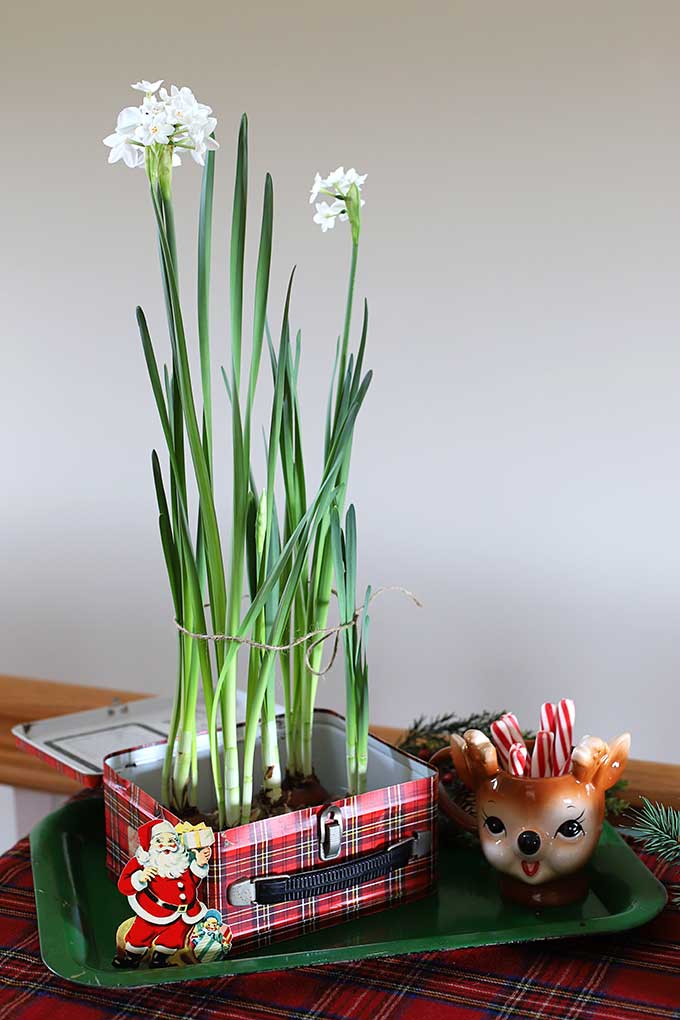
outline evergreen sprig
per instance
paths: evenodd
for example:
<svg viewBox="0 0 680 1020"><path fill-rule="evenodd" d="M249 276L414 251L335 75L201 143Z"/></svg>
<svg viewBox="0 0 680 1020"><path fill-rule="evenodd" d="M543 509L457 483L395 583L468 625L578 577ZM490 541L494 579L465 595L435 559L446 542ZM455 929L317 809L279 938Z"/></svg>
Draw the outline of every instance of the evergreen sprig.
<svg viewBox="0 0 680 1020"><path fill-rule="evenodd" d="M452 733L462 734L469 729L478 729L489 733L491 723L503 715L505 710L476 712L467 717L460 717L455 713L442 713L429 718L423 715L416 718L403 738L399 746L409 753L420 755L423 750L431 748L432 752L448 744ZM523 735L527 738L533 736L533 732L525 731Z"/></svg>
<svg viewBox="0 0 680 1020"><path fill-rule="evenodd" d="M647 851L670 863L680 862L680 811L657 802L653 803L646 798L642 797L643 807L633 812L634 825L632 829L632 835L641 842Z"/></svg>

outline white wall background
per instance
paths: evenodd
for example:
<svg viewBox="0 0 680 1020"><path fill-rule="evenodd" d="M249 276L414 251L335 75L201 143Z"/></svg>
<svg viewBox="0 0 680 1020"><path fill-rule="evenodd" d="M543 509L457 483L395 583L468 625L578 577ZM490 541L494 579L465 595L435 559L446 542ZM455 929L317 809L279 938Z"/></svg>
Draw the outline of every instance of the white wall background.
<svg viewBox="0 0 680 1020"><path fill-rule="evenodd" d="M219 116L214 341L226 354L224 292L227 218L238 116L246 108L251 120L252 209L258 206L264 170L275 175L276 209L272 318L278 319L289 266L298 265L293 316L305 340L303 392L308 447L317 452L332 349L341 321L349 236L343 227L324 237L312 223L306 195L314 173L344 163L368 172L359 291L371 304L370 361L376 378L357 430L351 492L358 507L363 580L408 585L423 598L422 612L389 595L373 611L372 675L374 720L405 725L416 713L509 706L532 724L542 698L576 697L581 732L633 731L636 756L679 761L680 585L680 7L671 0L576 2L345 2L334 15L315 2L185 5L64 1L12 5L3 13L0 64L3 97L0 271L2 310L0 669L5 672L161 692L173 685L174 640L149 469L149 449L161 441L132 315L141 301L160 341L164 327L150 211L143 174L107 166L103 138L140 75L190 84ZM191 163L175 175L179 225L189 302L200 171ZM338 671L323 683L321 702L342 703ZM252 222L250 260L254 264L256 227Z"/></svg>

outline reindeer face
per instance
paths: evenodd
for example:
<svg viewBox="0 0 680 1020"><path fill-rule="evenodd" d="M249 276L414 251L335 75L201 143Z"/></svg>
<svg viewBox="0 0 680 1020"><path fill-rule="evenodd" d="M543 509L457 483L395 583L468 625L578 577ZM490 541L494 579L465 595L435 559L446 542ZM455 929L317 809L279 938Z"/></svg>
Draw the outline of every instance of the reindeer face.
<svg viewBox="0 0 680 1020"><path fill-rule="evenodd" d="M569 875L582 869L597 845L604 816L604 794L621 776L627 759L630 742L630 734L624 734L608 745L596 738L586 738L572 751L570 772L562 776L539 778L512 775L499 767L495 748L481 731L470 730L462 737L453 734L449 751L459 776L476 794L478 828L483 851L487 859L496 869L528 884L537 885ZM466 818L460 808L454 810Z"/></svg>
<svg viewBox="0 0 680 1020"><path fill-rule="evenodd" d="M571 775L545 779L518 778L502 772L485 782L477 790L477 804L479 833L483 851L488 861L497 869L530 884L538 884L559 878L582 869L595 848L601 831L604 809L604 795L593 784L579 782Z"/></svg>

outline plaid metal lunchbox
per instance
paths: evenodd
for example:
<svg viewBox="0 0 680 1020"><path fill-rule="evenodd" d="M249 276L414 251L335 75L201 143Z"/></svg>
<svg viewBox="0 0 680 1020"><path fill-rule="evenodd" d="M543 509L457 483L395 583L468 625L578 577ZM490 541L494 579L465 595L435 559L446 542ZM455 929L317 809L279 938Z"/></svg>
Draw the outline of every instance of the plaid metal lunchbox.
<svg viewBox="0 0 680 1020"><path fill-rule="evenodd" d="M368 791L352 797L340 796L344 783L344 719L332 711L315 710L314 759L321 783L337 797L328 803L245 824L216 834L208 874L199 894L208 907L219 911L232 936L232 953L290 937L424 896L434 889L436 878L436 809L438 773L431 766L371 736L369 740ZM159 803L161 766L166 744L161 743L112 754L104 759L107 868L115 881L137 848L137 829L152 818L165 818L176 826L181 820ZM207 734L199 736L199 807L210 810L209 749Z"/></svg>

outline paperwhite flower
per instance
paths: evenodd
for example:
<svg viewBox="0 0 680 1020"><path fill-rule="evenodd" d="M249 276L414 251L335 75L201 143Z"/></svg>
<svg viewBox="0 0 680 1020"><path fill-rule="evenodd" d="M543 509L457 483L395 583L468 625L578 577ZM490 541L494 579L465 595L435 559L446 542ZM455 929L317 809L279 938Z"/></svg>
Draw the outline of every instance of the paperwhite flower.
<svg viewBox="0 0 680 1020"><path fill-rule="evenodd" d="M163 79L156 81L158 82L152 83L144 79L131 86L133 89L147 93L154 93L158 90L162 83Z"/></svg>
<svg viewBox="0 0 680 1020"><path fill-rule="evenodd" d="M333 188L337 189L337 185L342 179L344 175L344 167L339 167L327 175L321 182L324 190L329 190Z"/></svg>
<svg viewBox="0 0 680 1020"><path fill-rule="evenodd" d="M109 146L111 149L108 160L110 164L114 163L122 159L128 167L132 168L143 165L144 161L144 151L142 146L131 144L127 136L116 132L103 139L105 145Z"/></svg>
<svg viewBox="0 0 680 1020"><path fill-rule="evenodd" d="M326 194L335 199L331 206L326 202L317 203L314 222L320 224L324 233L333 227L336 219L347 220L348 214L345 200L352 185L360 192L368 174L358 174L354 167L345 172L344 167L340 166L323 179L317 171L310 193L310 204L314 202L320 194ZM364 200L360 199L360 206L366 204Z"/></svg>
<svg viewBox="0 0 680 1020"><path fill-rule="evenodd" d="M167 121L164 114L162 113L145 117L135 131L135 137L145 146L155 144L166 144L171 136L174 132L174 125Z"/></svg>
<svg viewBox="0 0 680 1020"><path fill-rule="evenodd" d="M181 165L179 150L185 149L190 152L194 161L204 166L206 151L218 149L218 144L211 136L218 124L210 106L198 102L191 89L172 85L170 89L160 88L162 81L152 82L142 80L132 87L145 93L140 107L125 107L117 117L116 131L104 141L112 150L108 161L115 162L122 159L128 166L139 166L145 163L144 148L151 146L170 146L172 153L172 162L175 167Z"/></svg>
<svg viewBox="0 0 680 1020"><path fill-rule="evenodd" d="M206 136L201 142L194 140L194 144L190 151L191 156L199 165L203 166L205 162L205 152L209 150L215 151L219 146L217 142L209 136Z"/></svg>
<svg viewBox="0 0 680 1020"><path fill-rule="evenodd" d="M366 174L362 175L358 174L354 168L350 168L346 173L340 189L345 195L353 182L360 191L368 175Z"/></svg>
<svg viewBox="0 0 680 1020"><path fill-rule="evenodd" d="M144 115L143 107L127 107L118 114L116 126L116 132L123 135L130 136L134 135L137 128L142 122Z"/></svg>
<svg viewBox="0 0 680 1020"><path fill-rule="evenodd" d="M310 204L314 203L320 192L325 186L325 181L321 177L318 171L315 176L314 182L312 188L310 192L310 198L309 200Z"/></svg>
<svg viewBox="0 0 680 1020"><path fill-rule="evenodd" d="M324 190L328 192L345 196L353 183L355 183L360 191L368 175L359 175L353 167L345 173L344 167L340 166L334 171L329 174L326 179L321 179L319 174L316 175L315 182L315 187L318 180L319 190Z"/></svg>
<svg viewBox="0 0 680 1020"><path fill-rule="evenodd" d="M334 228L336 220L344 210L346 215L344 202L336 201L331 205L324 201L316 203L316 212L313 221L321 226L322 232L325 232L330 229Z"/></svg>

